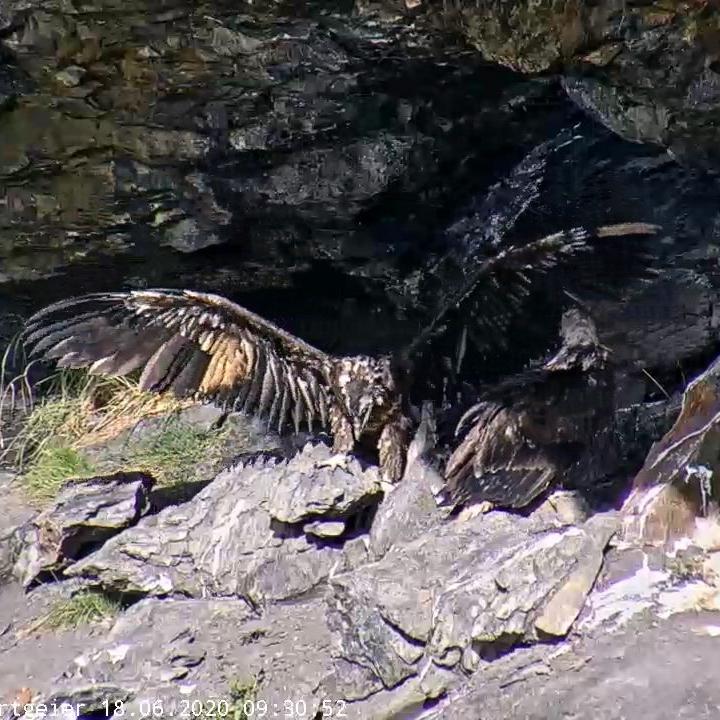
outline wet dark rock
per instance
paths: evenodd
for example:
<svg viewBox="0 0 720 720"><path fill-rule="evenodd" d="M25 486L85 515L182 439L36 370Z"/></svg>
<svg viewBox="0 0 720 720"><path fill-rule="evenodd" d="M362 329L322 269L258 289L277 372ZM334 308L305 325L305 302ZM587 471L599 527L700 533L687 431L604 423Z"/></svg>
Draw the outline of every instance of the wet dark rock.
<svg viewBox="0 0 720 720"><path fill-rule="evenodd" d="M283 4L206 5L173 11L148 24L141 19L157 13L139 0L124 9L78 7L68 14L52 3L11 3L3 8L7 27L2 40L12 67L34 80L4 123L0 248L5 282L1 303L23 312L67 293L62 274L71 271L74 286L85 289L166 284L193 286L227 293L328 349L388 351L412 334L418 277L458 238L445 231L470 214L492 184L532 147L581 118L553 81L526 78L483 62L480 56L532 73L563 68L567 90L593 83L633 96L614 114L633 122L632 109L693 103L693 120L672 109L669 133L691 134L702 124L694 148L703 151L706 127L697 114L712 113L712 20L695 4L684 14L654 3L629 8L613 3L563 9L550 2L486 2L451 7L444 3L363 2L354 7L309 3L300 11ZM632 305L610 309L634 352L638 343L659 362L673 363L705 351L714 336L714 315L692 310L714 305L716 280L710 262L689 262L690 255L712 261L716 237L715 181L682 169L661 152L625 143L587 121L562 171L550 176L521 224L522 238L567 226L563 220L652 220L667 227L663 280ZM669 316L668 342L660 342L653 313L663 297ZM655 68L653 51L667 41L674 50ZM522 363L531 356L513 347ZM672 145L657 133L649 140Z"/></svg>
<svg viewBox="0 0 720 720"><path fill-rule="evenodd" d="M489 0L451 5L433 0L412 3L416 22L454 29L489 60L526 73L561 72L570 97L617 133L635 142L653 143L668 148L675 156L716 169L720 160L717 148L717 101L720 91L717 63L718 51L718 27L716 10L712 4L647 2L630 4L606 0L589 5L582 3L560 3L550 0L535 2L528 0ZM379 6L389 9L399 5L392 0L372 4L369 11Z"/></svg>
<svg viewBox="0 0 720 720"><path fill-rule="evenodd" d="M299 15L295 7L253 3L231 8L221 3L185 8L160 16L142 0L123 8L78 6L69 14L56 3L16 3L3 8L9 26L1 46L37 86L5 117L0 168L3 202L0 208L0 251L3 279L22 295L33 289L32 305L59 292L50 277L71 270L86 288L124 284L183 284L234 293L291 287L319 269L333 279L327 293L344 281L350 295L371 297L370 311L394 303L383 295L403 282L401 263L416 263L426 245L432 245L436 218L457 187L483 187L492 176L483 161L507 148L516 153L536 132L523 126L526 106L536 106L551 119L558 114L553 104L559 93L544 82L532 83L488 65L453 42L427 52L404 27L385 30L344 8L308 5ZM483 86L483 97L467 96L467 84ZM416 206L418 193L426 197L425 207ZM52 125L52 138L41 129Z"/></svg>
<svg viewBox="0 0 720 720"><path fill-rule="evenodd" d="M73 562L97 547L113 536L136 523L148 509L148 494L155 481L147 474L134 472L119 472L112 475L71 483L65 486L53 503L30 521L16 530L16 547L20 547L13 571L26 587L44 576L53 575L59 576Z"/></svg>

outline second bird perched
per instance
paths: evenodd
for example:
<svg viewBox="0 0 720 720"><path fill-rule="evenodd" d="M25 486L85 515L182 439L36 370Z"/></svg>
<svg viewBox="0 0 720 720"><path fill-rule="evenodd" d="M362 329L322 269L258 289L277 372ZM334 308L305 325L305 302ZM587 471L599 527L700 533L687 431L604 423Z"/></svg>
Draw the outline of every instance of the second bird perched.
<svg viewBox="0 0 720 720"><path fill-rule="evenodd" d="M507 317L519 313L535 278L572 261L580 254L594 251L594 243L610 237L656 234L658 226L642 223L629 223L586 230L581 228L560 232L521 246L512 246L482 261L466 273L465 283L448 294L409 347L393 356L336 356L323 352L241 306L217 295L187 290L153 290L99 293L73 298L50 305L28 319L21 337L31 356L57 362L59 367L84 368L101 375L138 375L141 389L207 400L266 418L269 425L279 431L289 429L330 430L338 454L362 450L376 452L383 476L388 481L398 481L403 471L411 423L408 393L415 361L444 330L444 319L449 311L468 312L468 321L480 328L504 327L504 323L489 323L478 297L495 292Z"/></svg>

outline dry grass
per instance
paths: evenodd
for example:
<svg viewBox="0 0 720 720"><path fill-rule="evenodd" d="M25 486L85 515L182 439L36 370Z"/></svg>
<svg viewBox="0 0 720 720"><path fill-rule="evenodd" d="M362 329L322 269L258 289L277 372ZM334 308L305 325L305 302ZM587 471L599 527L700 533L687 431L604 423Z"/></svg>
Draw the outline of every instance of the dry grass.
<svg viewBox="0 0 720 720"><path fill-rule="evenodd" d="M29 406L23 398L23 417L17 433L7 440L0 459L13 464L20 473L20 478L30 497L42 501L52 498L66 481L119 470L146 470L162 483L186 479L192 474L193 467L213 459L223 438L224 431L199 429L171 418L173 414L194 403L190 401L141 391L132 379L93 376L84 371L60 370L41 384L42 398ZM97 460L97 453L90 450L120 436L123 432L135 427L140 420L158 416L171 416L169 420L144 439L128 444L119 456L109 461Z"/></svg>

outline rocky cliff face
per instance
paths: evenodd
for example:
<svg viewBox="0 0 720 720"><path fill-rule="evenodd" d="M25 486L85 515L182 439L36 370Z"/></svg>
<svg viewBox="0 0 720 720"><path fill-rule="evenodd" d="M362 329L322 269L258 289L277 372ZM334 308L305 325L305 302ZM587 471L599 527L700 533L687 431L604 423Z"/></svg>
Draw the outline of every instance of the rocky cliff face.
<svg viewBox="0 0 720 720"><path fill-rule="evenodd" d="M720 81L718 73L720 22L714 2L654 2L628 3L621 0L603 0L590 4L577 1L482 0L449 4L438 0L404 3L408 11L438 27L452 28L489 60L525 73L561 72L568 95L613 130L632 141L660 145L686 161L701 164L710 169L717 167L717 104ZM377 2L386 10L399 7L396 2Z"/></svg>
<svg viewBox="0 0 720 720"><path fill-rule="evenodd" d="M399 293L407 267L414 268L431 250L451 208L493 179L499 157L507 165L539 130L539 123L526 124L527 106L563 104L555 92L483 62L456 44L418 44L418 35L400 25L388 29L336 7L291 8L269 3L150 6L141 2L111 6L20 5L7 7L3 35L3 147L0 165L3 193L0 245L3 283L8 294L57 295L61 287L49 278L71 271L79 286L186 284L229 293L273 291L256 302L277 308L286 297L301 298L303 288L313 287L313 300L305 305L343 302L347 314L365 317L369 332L373 311L393 306L392 293ZM546 126L555 108L542 109Z"/></svg>
<svg viewBox="0 0 720 720"><path fill-rule="evenodd" d="M47 2L10 0L0 5L0 345L32 308L79 291L158 285L197 287L226 294L330 351L386 352L404 343L474 253L575 225L642 220L664 228L652 250L656 276L642 282L627 277L617 297L582 295L603 340L624 372L617 399L619 446L627 464L613 488L622 494L652 445L673 423L686 382L716 356L719 300L717 103L720 15L713 3L385 0L346 2ZM626 716L699 717L720 702L703 673L717 634L718 546L712 533L669 558L659 551L623 547L614 534L619 524L613 510L592 513L579 495L560 493L523 516L499 512L479 517L449 517L435 504L436 466L423 455L391 493L370 469L355 462L346 471L319 469L328 452L323 445L306 447L296 458L256 455L194 484L180 497L157 491L147 474L126 473L67 488L43 513L28 506L12 475L0 476L5 511L0 526L0 692L36 700L82 702L93 715L107 716L109 704L145 715L157 704L168 713L190 697L207 714L212 698L236 704L264 702L282 716L290 700L296 717L477 717ZM695 396L643 470L655 482L653 458L662 452L676 484L685 482L688 457L699 477L717 446L715 367L701 386L708 419L698 435ZM536 296L508 343L472 381L490 382L543 353L555 339L558 313ZM49 608L90 591L118 601L118 618L75 630L49 631ZM597 268L601 282L622 274L622 258L605 257ZM278 450L258 437L251 447ZM2 720L18 714L0 705Z"/></svg>
<svg viewBox="0 0 720 720"><path fill-rule="evenodd" d="M295 717L399 718L484 717L488 707L499 717L513 717L517 706L534 719L589 706L607 718L634 715L661 690L666 699L665 718L681 712L697 676L687 668L687 657L705 657L717 627L718 581L717 542L668 558L613 546L618 517L614 512L592 514L577 495L558 492L525 517L501 512L453 519L436 506L432 488L441 480L421 452L393 492L381 488L376 470L353 461L347 470L317 467L331 453L326 446L307 446L290 460L260 455L228 468L191 499L159 509L153 502L153 480L143 473L125 473L68 486L43 513L21 516L1 535L0 692L10 701L20 691L28 720L37 704L80 706L84 713L108 713L108 706L140 717L192 706L198 711L252 715L270 707L281 718L289 702ZM97 592L122 601L111 618L72 629L58 622L58 608L76 607ZM702 688L702 703L717 702L712 683ZM5 704L4 719L24 714ZM13 577L30 589L24 598ZM4 484L5 495L13 497L13 484Z"/></svg>
<svg viewBox="0 0 720 720"><path fill-rule="evenodd" d="M564 3L383 3L222 3L154 5L8 2L3 7L0 47L0 183L0 272L3 312L20 312L67 293L64 278L73 277L73 290L165 284L203 287L234 295L315 340L347 349L385 348L403 328L403 312L419 272L449 244L444 228L468 214L468 206L535 145L582 117L548 73L559 69L568 96L626 138L667 148L690 162L713 165L713 12L702 3L667 5L602 2L590 8ZM532 233L555 230L568 207L587 219L652 219L671 226L674 240L711 241L716 211L697 206L711 182L675 166L658 150L634 149L589 123L581 129L591 150L590 165L551 182L538 215L531 216ZM603 168L628 163L624 183ZM352 340L342 330L350 319L362 331Z"/></svg>

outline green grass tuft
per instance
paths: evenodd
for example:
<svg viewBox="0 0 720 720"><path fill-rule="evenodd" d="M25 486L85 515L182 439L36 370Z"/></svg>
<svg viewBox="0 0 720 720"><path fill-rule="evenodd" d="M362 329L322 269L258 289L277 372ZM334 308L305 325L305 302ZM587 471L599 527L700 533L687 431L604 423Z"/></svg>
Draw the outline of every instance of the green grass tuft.
<svg viewBox="0 0 720 720"><path fill-rule="evenodd" d="M119 603L96 591L84 590L67 599L58 602L41 620L40 627L56 630L72 629L114 617L120 612L121 608Z"/></svg>
<svg viewBox="0 0 720 720"><path fill-rule="evenodd" d="M10 461L16 468L29 497L42 502L51 499L68 480L125 470L143 470L153 475L159 484L172 484L195 478L199 466L205 467L221 460L221 448L227 433L221 429L201 429L180 421L174 414L191 403L166 395L159 395L140 391L136 383L130 379L97 377L80 370L60 370L44 382L43 398L29 409L17 431L0 455L0 460ZM139 440L131 440L118 452L103 455L102 446L132 429L140 419L168 415L168 420Z"/></svg>
<svg viewBox="0 0 720 720"><path fill-rule="evenodd" d="M263 715L262 707L255 706L255 699L257 691L257 678L250 681L235 680L230 683L227 696L219 699L212 704L212 709L208 708L202 716L202 720L246 720Z"/></svg>
<svg viewBox="0 0 720 720"><path fill-rule="evenodd" d="M220 450L226 431L220 428L215 428L208 430L195 427L175 418L170 418L158 432L129 446L123 458L125 467L150 473L160 485L169 485L194 479L199 465L217 462L221 459Z"/></svg>
<svg viewBox="0 0 720 720"><path fill-rule="evenodd" d="M22 476L23 485L30 496L38 500L45 500L53 498L64 483L72 479L79 479L94 475L94 468L90 461L80 452L76 448L54 445L46 445L35 455Z"/></svg>
<svg viewBox="0 0 720 720"><path fill-rule="evenodd" d="M248 683L237 680L230 683L229 691L231 702L231 714L234 720L249 720L256 714L251 710L246 713L246 703L254 703L257 691L257 680Z"/></svg>

